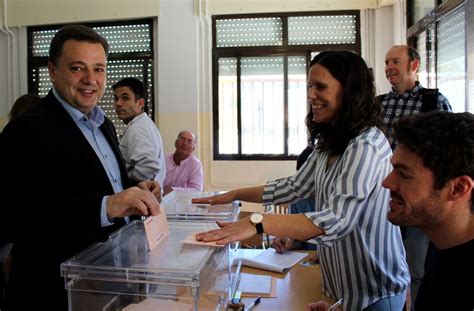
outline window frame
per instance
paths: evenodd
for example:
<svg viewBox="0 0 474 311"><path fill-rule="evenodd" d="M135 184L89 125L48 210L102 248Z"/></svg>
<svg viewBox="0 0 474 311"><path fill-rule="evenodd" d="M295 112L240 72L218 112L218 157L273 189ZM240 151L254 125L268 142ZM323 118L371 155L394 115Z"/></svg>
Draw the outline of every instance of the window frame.
<svg viewBox="0 0 474 311"><path fill-rule="evenodd" d="M418 21L414 22L414 0L407 0L407 39L408 45L416 48L419 37L424 34L426 37L426 51L431 51L431 53L426 55L425 61L429 84L424 86L431 88L438 88L438 24L447 16L463 6L467 9L465 11L466 31L465 36L466 44L465 48L466 62L466 73L465 100L464 111L473 112L474 110L472 100L469 95L469 79L474 76L474 72L472 66L468 66L472 61L471 51L473 46L468 39L470 30L474 24L471 20L473 19L474 5L464 0L449 0L443 3L441 0L435 0L435 8ZM430 62L435 64L433 73L429 69ZM434 37L429 38L430 34Z"/></svg>
<svg viewBox="0 0 474 311"><path fill-rule="evenodd" d="M361 23L359 10L343 10L337 11L294 12L276 13L237 14L219 15L212 16L212 64L213 128L213 160L296 160L298 155L290 155L288 152L288 137L289 133L288 122L288 57L295 56L305 57L306 61L306 76L309 69L309 65L311 60L311 53L319 52L330 49L335 50L352 50L361 55L361 34L360 27ZM242 57L266 57L276 56L284 56L284 88L283 92L284 118L284 154L242 154L241 93L240 87L241 83L240 62ZM355 15L356 31L357 29L355 44L325 44L303 45L288 45L288 18L299 16L326 16L329 15ZM220 19L253 18L267 18L270 17L277 17L282 19L282 45L274 46L216 47L217 35L216 22ZM237 128L238 150L236 154L219 154L219 58L230 58L228 57L237 58Z"/></svg>

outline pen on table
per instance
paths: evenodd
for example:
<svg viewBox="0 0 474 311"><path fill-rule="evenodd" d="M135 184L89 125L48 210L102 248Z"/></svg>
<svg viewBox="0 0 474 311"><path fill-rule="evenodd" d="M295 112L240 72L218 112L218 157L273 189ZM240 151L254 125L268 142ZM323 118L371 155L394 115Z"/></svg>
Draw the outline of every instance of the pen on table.
<svg viewBox="0 0 474 311"><path fill-rule="evenodd" d="M239 259L238 264L236 270L233 276L233 278L231 282L231 293L233 293L235 294L238 290L240 280L241 276L241 271L242 261L240 260Z"/></svg>
<svg viewBox="0 0 474 311"><path fill-rule="evenodd" d="M343 303L343 298L341 298L328 308L328 311L330 311L334 310L338 307Z"/></svg>
<svg viewBox="0 0 474 311"><path fill-rule="evenodd" d="M258 296L245 310L245 311L249 311L253 309L253 307L259 304L261 300L261 296Z"/></svg>

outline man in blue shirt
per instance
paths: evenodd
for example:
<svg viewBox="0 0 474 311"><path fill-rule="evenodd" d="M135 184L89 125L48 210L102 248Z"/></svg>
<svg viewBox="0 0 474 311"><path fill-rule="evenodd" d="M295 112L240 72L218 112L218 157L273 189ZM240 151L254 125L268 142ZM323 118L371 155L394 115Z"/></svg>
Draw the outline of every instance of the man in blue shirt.
<svg viewBox="0 0 474 311"><path fill-rule="evenodd" d="M13 242L11 271L7 289L6 306L1 310L31 310L41 308L52 310L65 310L67 306L67 297L60 271L61 263L95 242L106 240L109 234L125 224L129 215L156 215L159 211L158 200L161 190L157 182L144 182L132 188L120 155L115 129L97 104L105 91L108 45L106 40L88 27L73 25L61 28L51 42L48 67L53 88L36 107L10 122L1 134L0 177L1 197L3 201L0 218L1 236Z"/></svg>

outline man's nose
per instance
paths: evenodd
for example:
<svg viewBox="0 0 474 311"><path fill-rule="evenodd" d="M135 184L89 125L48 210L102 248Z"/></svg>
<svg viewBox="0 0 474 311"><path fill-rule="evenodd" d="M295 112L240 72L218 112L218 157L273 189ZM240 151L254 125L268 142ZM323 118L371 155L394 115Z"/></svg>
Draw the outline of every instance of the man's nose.
<svg viewBox="0 0 474 311"><path fill-rule="evenodd" d="M387 189L391 190L395 190L394 187L394 183L392 181L393 171L386 176L382 183L382 186Z"/></svg>
<svg viewBox="0 0 474 311"><path fill-rule="evenodd" d="M95 77L96 73L93 68L90 69L86 69L84 70L83 79L82 79L84 83L89 83L87 84L93 83L97 82L96 81Z"/></svg>

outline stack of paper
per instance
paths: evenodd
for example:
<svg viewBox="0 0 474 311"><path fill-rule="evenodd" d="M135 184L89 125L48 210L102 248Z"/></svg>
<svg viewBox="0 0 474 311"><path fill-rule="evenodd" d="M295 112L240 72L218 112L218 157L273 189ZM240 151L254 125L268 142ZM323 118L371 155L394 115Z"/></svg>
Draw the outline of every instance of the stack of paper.
<svg viewBox="0 0 474 311"><path fill-rule="evenodd" d="M255 297L259 296L266 297L276 297L276 279L271 276L250 274L248 273L241 273L239 281L238 289L242 294L243 297ZM228 285L228 275L219 275L211 288L208 293L210 295L216 295L216 293L225 291Z"/></svg>
<svg viewBox="0 0 474 311"><path fill-rule="evenodd" d="M270 296L272 292L272 277L264 275L258 275L243 273L242 272L240 282L238 287L238 291L241 291L243 296Z"/></svg>
<svg viewBox="0 0 474 311"><path fill-rule="evenodd" d="M252 257L246 257L248 256L241 257L238 255L234 260L234 264L240 260L241 260L243 265L261 269L266 270L282 273L286 271L295 265L308 255L307 253L288 251L282 254L277 253L274 248L268 248L263 252L256 256Z"/></svg>

